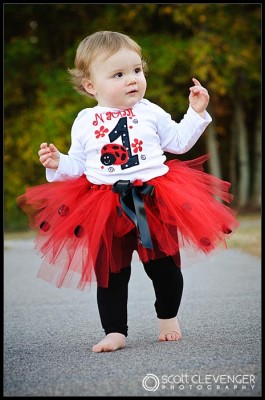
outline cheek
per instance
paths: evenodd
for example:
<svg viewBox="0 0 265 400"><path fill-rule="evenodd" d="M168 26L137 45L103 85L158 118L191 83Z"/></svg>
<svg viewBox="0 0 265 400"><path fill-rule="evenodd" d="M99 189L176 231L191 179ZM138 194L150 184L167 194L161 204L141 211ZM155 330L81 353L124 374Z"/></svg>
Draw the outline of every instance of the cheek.
<svg viewBox="0 0 265 400"><path fill-rule="evenodd" d="M109 85L109 93L111 93L114 97L114 95L118 95L123 90L123 86L121 84L117 84L116 82L116 84L110 87Z"/></svg>
<svg viewBox="0 0 265 400"><path fill-rule="evenodd" d="M145 91L147 87L147 84L146 79L145 81L144 79L140 81L139 84L140 87L142 91Z"/></svg>

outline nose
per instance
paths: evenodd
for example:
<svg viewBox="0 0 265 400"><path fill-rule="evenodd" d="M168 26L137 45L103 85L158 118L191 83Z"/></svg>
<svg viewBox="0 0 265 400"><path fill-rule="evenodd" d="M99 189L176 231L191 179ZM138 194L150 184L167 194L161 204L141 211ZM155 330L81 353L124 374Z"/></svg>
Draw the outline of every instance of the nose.
<svg viewBox="0 0 265 400"><path fill-rule="evenodd" d="M132 85L136 83L137 81L135 75L130 75L128 78L127 83L128 85Z"/></svg>

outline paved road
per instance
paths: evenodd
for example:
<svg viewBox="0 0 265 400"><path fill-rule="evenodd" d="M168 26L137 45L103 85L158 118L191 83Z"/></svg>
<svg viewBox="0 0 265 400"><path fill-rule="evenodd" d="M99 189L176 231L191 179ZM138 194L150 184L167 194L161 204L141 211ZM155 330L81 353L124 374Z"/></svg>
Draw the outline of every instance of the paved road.
<svg viewBox="0 0 265 400"><path fill-rule="evenodd" d="M179 320L182 328L183 338L180 342L157 342L157 327L153 304L154 298L152 286L135 257L129 292L129 335L126 348L112 353L92 353L91 346L103 337L96 304L95 288L83 292L71 289L58 289L35 277L41 261L33 249L32 240L6 241L4 256L4 397L107 396L113 397L132 396L177 396L261 397L261 259L233 250L223 251L203 262L183 270L184 286L183 300L179 312Z"/></svg>

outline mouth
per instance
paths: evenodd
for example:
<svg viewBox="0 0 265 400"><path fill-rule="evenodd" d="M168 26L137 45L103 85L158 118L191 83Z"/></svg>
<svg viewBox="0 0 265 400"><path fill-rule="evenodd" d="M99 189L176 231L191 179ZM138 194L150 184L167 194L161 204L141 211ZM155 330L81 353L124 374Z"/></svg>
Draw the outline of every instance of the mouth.
<svg viewBox="0 0 265 400"><path fill-rule="evenodd" d="M136 90L132 90L126 94L133 94L138 92L138 90L134 89Z"/></svg>

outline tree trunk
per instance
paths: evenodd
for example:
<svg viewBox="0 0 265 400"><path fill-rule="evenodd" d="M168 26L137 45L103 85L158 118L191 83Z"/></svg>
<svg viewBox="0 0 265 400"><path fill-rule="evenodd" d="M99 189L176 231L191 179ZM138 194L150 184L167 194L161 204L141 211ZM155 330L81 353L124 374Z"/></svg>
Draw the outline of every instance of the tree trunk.
<svg viewBox="0 0 265 400"><path fill-rule="evenodd" d="M259 110L257 120L257 124L255 129L254 144L254 150L253 171L253 182L251 198L251 208L256 209L260 209L261 207L261 109L259 106Z"/></svg>
<svg viewBox="0 0 265 400"><path fill-rule="evenodd" d="M214 112L213 107L209 104L208 108L213 120L212 121L207 128L206 140L206 144L208 153L210 153L209 166L209 172L214 175L221 179L222 174L221 171L220 159L219 154L218 147L218 143L215 126L214 119Z"/></svg>
<svg viewBox="0 0 265 400"><path fill-rule="evenodd" d="M249 153L247 136L247 130L246 125L244 119L244 111L241 102L237 99L235 102L235 118L236 128L238 131L238 149L239 171L239 179L238 192L239 190L238 196L239 204L240 208L245 208L248 204L250 184L250 172Z"/></svg>
<svg viewBox="0 0 265 400"><path fill-rule="evenodd" d="M238 131L235 123L235 119L234 119L231 126L230 147L229 167L229 180L231 183L231 193L236 196L235 197L235 201L238 205L239 202L238 199L238 187L237 170L237 166L238 144L238 138L237 131Z"/></svg>

